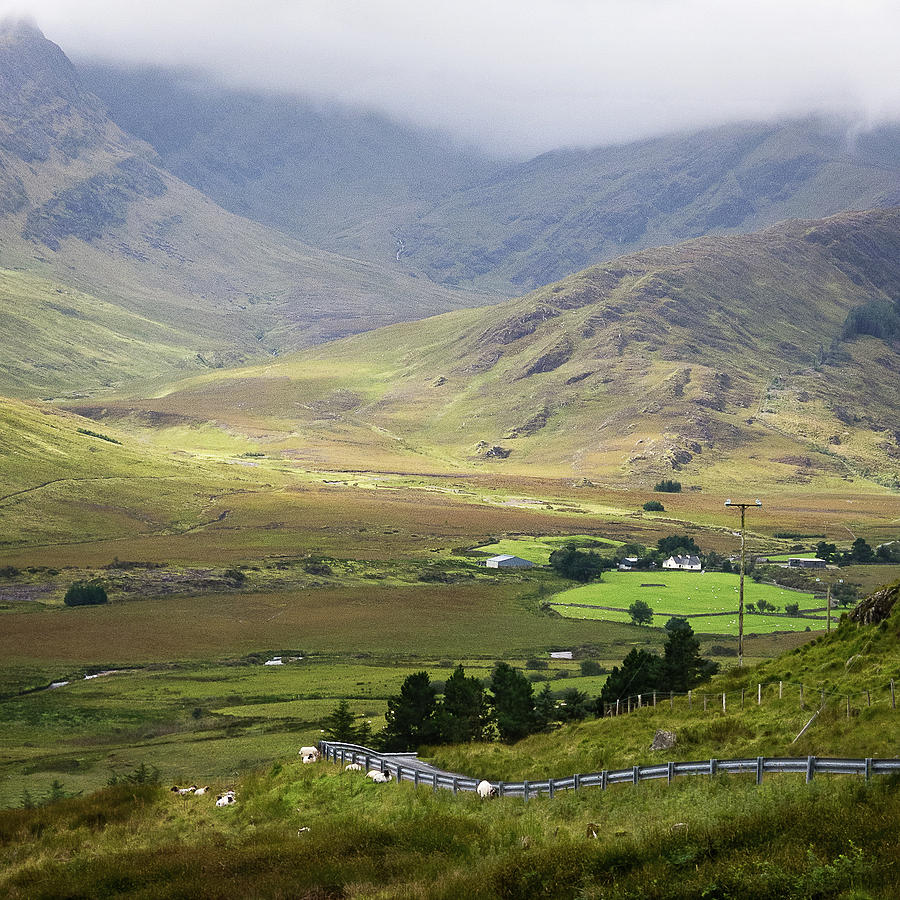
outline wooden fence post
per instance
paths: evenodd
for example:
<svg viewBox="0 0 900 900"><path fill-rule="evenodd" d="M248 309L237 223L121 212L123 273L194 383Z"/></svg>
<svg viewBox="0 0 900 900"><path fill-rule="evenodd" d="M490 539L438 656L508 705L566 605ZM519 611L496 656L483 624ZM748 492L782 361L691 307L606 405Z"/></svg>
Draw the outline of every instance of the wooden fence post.
<svg viewBox="0 0 900 900"><path fill-rule="evenodd" d="M761 697L762 693L761 689L762 687L761 683L758 683L758 705L761 705Z"/></svg>
<svg viewBox="0 0 900 900"><path fill-rule="evenodd" d="M707 709L707 696L704 692L703 699L703 708L705 712Z"/></svg>
<svg viewBox="0 0 900 900"><path fill-rule="evenodd" d="M657 692L653 690L653 707L656 707L657 703Z"/></svg>
<svg viewBox="0 0 900 900"><path fill-rule="evenodd" d="M642 708L642 695L639 693L637 696L637 707L638 709Z"/></svg>
<svg viewBox="0 0 900 900"><path fill-rule="evenodd" d="M744 708L745 696L745 690L743 687L741 690L741 706L742 710Z"/></svg>
<svg viewBox="0 0 900 900"><path fill-rule="evenodd" d="M779 700L781 700L783 695L783 681L779 681Z"/></svg>
<svg viewBox="0 0 900 900"><path fill-rule="evenodd" d="M726 694L724 691L722 694L722 707L723 713L726 712Z"/></svg>
<svg viewBox="0 0 900 900"><path fill-rule="evenodd" d="M692 709L692 690L688 690L688 697L689 709Z"/></svg>
<svg viewBox="0 0 900 900"><path fill-rule="evenodd" d="M618 716L620 715L620 699L617 698L616 703L616 710L615 715Z"/></svg>

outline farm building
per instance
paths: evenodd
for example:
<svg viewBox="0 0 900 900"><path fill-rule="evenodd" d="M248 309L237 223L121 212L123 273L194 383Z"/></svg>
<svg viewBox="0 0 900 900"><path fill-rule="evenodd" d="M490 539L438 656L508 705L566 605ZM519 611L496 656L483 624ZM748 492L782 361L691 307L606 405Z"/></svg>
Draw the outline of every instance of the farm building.
<svg viewBox="0 0 900 900"><path fill-rule="evenodd" d="M826 561L818 558L788 558L788 566L798 568L814 568L812 569L826 568Z"/></svg>
<svg viewBox="0 0 900 900"><path fill-rule="evenodd" d="M675 556L671 556L662 563L662 568L667 569L693 571L702 571L702 565L699 557L695 555L679 555Z"/></svg>
<svg viewBox="0 0 900 900"><path fill-rule="evenodd" d="M618 563L618 569L621 571L629 571L636 567L639 561L638 557L625 557Z"/></svg>
<svg viewBox="0 0 900 900"><path fill-rule="evenodd" d="M532 562L516 556L507 554L503 554L489 558L485 562L485 566L489 568L530 568L534 565Z"/></svg>

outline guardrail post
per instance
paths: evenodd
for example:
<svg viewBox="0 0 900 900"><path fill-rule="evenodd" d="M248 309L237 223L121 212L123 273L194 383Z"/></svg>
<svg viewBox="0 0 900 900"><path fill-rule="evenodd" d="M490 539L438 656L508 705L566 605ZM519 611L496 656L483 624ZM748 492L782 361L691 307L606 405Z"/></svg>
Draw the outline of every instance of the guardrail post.
<svg viewBox="0 0 900 900"><path fill-rule="evenodd" d="M816 758L813 756L808 756L807 760L806 779L807 784L812 781L814 777L815 771L815 764Z"/></svg>
<svg viewBox="0 0 900 900"><path fill-rule="evenodd" d="M397 781L398 783L402 781L402 766L398 764L397 769L396 775Z"/></svg>
<svg viewBox="0 0 900 900"><path fill-rule="evenodd" d="M865 758L865 779L867 782L871 779L872 771L872 758Z"/></svg>
<svg viewBox="0 0 900 900"><path fill-rule="evenodd" d="M550 799L553 799L555 795L555 784L553 779L551 778L548 783L549 789L549 795Z"/></svg>
<svg viewBox="0 0 900 900"><path fill-rule="evenodd" d="M674 777L674 768L675 764L673 761L669 761L667 765L667 783L671 783Z"/></svg>
<svg viewBox="0 0 900 900"><path fill-rule="evenodd" d="M438 777L436 772L432 774L432 783L433 793L436 793L438 788Z"/></svg>
<svg viewBox="0 0 900 900"><path fill-rule="evenodd" d="M529 798L529 783L527 780L523 782L524 800L527 802Z"/></svg>
<svg viewBox="0 0 900 900"><path fill-rule="evenodd" d="M716 775L718 766L718 762L716 758L711 758L709 764L709 774L711 777Z"/></svg>
<svg viewBox="0 0 900 900"><path fill-rule="evenodd" d="M345 750L342 748L340 752L340 759L341 767L343 768L345 760Z"/></svg>
<svg viewBox="0 0 900 900"><path fill-rule="evenodd" d="M505 785L503 781L500 781L497 786L498 793L498 797L502 798L505 794Z"/></svg>
<svg viewBox="0 0 900 900"><path fill-rule="evenodd" d="M413 771L413 777L414 787L417 788L419 787L420 774L418 768Z"/></svg>
<svg viewBox="0 0 900 900"><path fill-rule="evenodd" d="M763 780L764 766L764 757L759 756L761 757L757 757L756 764L756 784L761 785Z"/></svg>
<svg viewBox="0 0 900 900"><path fill-rule="evenodd" d="M580 774L575 773L574 777L574 781L573 790L578 791L580 788Z"/></svg>
<svg viewBox="0 0 900 900"><path fill-rule="evenodd" d="M370 758L368 754L364 755L364 766L367 772L369 771L370 767Z"/></svg>
<svg viewBox="0 0 900 900"><path fill-rule="evenodd" d="M608 770L604 769L601 774L601 789L606 790L608 786Z"/></svg>
<svg viewBox="0 0 900 900"><path fill-rule="evenodd" d="M633 765L632 782L633 784L637 785L640 779L640 767L636 765L634 767Z"/></svg>
<svg viewBox="0 0 900 900"><path fill-rule="evenodd" d="M458 780L455 776L452 781L452 791L453 795L456 795L458 790Z"/></svg>

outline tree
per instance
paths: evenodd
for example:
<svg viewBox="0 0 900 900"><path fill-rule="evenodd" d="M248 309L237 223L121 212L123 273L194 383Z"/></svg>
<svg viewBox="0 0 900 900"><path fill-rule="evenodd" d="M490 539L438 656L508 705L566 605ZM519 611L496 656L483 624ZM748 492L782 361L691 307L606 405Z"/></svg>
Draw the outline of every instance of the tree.
<svg viewBox="0 0 900 900"><path fill-rule="evenodd" d="M350 709L347 699L341 699L331 714L324 719L322 724L329 739L341 742L354 742L357 738L357 729L355 724L356 716Z"/></svg>
<svg viewBox="0 0 900 900"><path fill-rule="evenodd" d="M660 492L679 493L682 489L681 482L670 479L664 479L657 483L654 488L655 491Z"/></svg>
<svg viewBox="0 0 900 900"><path fill-rule="evenodd" d="M600 699L604 707L636 694L652 692L658 686L661 661L658 655L646 650L633 648L624 659L621 667L615 666L605 682L600 695Z"/></svg>
<svg viewBox="0 0 900 900"><path fill-rule="evenodd" d="M671 535L667 537L659 539L657 546L660 554L666 557L673 555L701 555L701 550L691 537L687 535Z"/></svg>
<svg viewBox="0 0 900 900"><path fill-rule="evenodd" d="M824 541L820 541L815 548L816 557L825 561L830 563L837 554L837 546L832 543L827 543Z"/></svg>
<svg viewBox="0 0 900 900"><path fill-rule="evenodd" d="M552 568L564 577L584 583L600 579L602 571L614 567L614 562L605 559L593 551L581 551L570 545L550 553L549 562Z"/></svg>
<svg viewBox="0 0 900 900"><path fill-rule="evenodd" d="M664 649L659 688L663 690L684 692L692 688L707 675L709 662L700 657L700 644L687 620L679 617L673 617L666 625L668 636Z"/></svg>
<svg viewBox="0 0 900 900"><path fill-rule="evenodd" d="M663 504L657 500L651 500L643 504L643 510L648 511L665 511Z"/></svg>
<svg viewBox="0 0 900 900"><path fill-rule="evenodd" d="M64 604L71 607L85 605L97 605L107 603L108 597L105 588L98 580L78 581L72 583L67 590L64 599Z"/></svg>
<svg viewBox="0 0 900 900"><path fill-rule="evenodd" d="M556 703L552 695L549 684L545 684L542 690L537 696L535 700L535 725L538 730L548 730L557 720L557 716Z"/></svg>
<svg viewBox="0 0 900 900"><path fill-rule="evenodd" d="M861 537L854 540L849 553L849 561L862 564L874 562L876 558L871 546Z"/></svg>
<svg viewBox="0 0 900 900"><path fill-rule="evenodd" d="M466 677L463 667L459 664L445 684L443 703L439 717L441 739L451 743L462 743L472 741L483 740L489 716L484 690L481 682L477 677Z"/></svg>
<svg viewBox="0 0 900 900"><path fill-rule="evenodd" d="M795 617L799 616L799 603L794 602L792 603L785 604L785 613L790 616Z"/></svg>
<svg viewBox="0 0 900 900"><path fill-rule="evenodd" d="M563 694L559 712L561 720L565 722L581 721L591 713L592 702L587 694L575 688L569 688Z"/></svg>
<svg viewBox="0 0 900 900"><path fill-rule="evenodd" d="M492 674L490 687L493 694L493 702L494 712L500 737L504 742L512 742L523 738L533 730L535 725L535 708L532 685L523 674L504 662L497 665Z"/></svg>
<svg viewBox="0 0 900 900"><path fill-rule="evenodd" d="M638 625L651 624L653 619L653 610L645 601L638 599L631 604L628 609L633 624Z"/></svg>
<svg viewBox="0 0 900 900"><path fill-rule="evenodd" d="M423 671L407 676L402 685L400 695L388 700L388 709L385 716L386 724L380 735L383 748L388 751L401 751L415 749L421 744L432 743L439 737L436 716L437 708L436 691L431 683L427 672Z"/></svg>
<svg viewBox="0 0 900 900"><path fill-rule="evenodd" d="M589 659L581 660L580 666L581 676L595 676L603 674L604 672L603 666L595 660Z"/></svg>

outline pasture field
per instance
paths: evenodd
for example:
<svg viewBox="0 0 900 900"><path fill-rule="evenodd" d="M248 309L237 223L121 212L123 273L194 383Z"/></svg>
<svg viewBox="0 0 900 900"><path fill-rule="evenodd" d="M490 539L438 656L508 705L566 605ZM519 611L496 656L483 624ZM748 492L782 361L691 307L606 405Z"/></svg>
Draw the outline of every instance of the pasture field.
<svg viewBox="0 0 900 900"><path fill-rule="evenodd" d="M737 615L739 576L715 572L672 572L656 570L648 572L605 572L602 581L567 590L553 596L550 602L552 608L564 617L615 622L631 621L627 608L638 599L645 601L654 611L653 626L662 627L670 616L688 616L694 631L710 634L737 634ZM806 618L755 614L745 614L744 632L757 632L819 630L825 626L824 609L820 610L822 601L810 594L767 584L757 584L745 578L745 604L764 600L782 610L787 603L799 603L801 614L808 613ZM733 615L703 615L706 613L733 613Z"/></svg>
<svg viewBox="0 0 900 900"><path fill-rule="evenodd" d="M474 548L474 552L490 556L505 554L515 555L539 565L548 565L551 552L571 544L584 549L592 549L600 552L607 551L613 547L620 546L625 542L589 535L567 535L563 536L524 536L510 537L482 546Z"/></svg>

